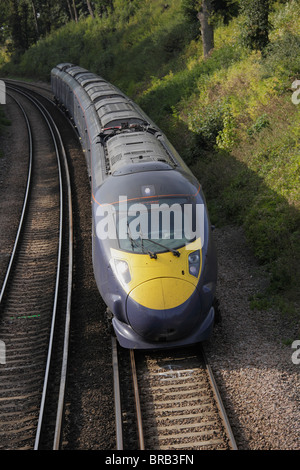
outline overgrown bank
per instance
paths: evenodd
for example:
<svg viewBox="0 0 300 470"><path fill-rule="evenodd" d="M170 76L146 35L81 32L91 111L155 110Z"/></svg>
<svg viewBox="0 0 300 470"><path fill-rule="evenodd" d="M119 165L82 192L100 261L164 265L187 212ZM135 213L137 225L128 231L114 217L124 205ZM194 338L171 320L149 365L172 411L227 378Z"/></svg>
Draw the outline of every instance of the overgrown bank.
<svg viewBox="0 0 300 470"><path fill-rule="evenodd" d="M253 306L262 308L274 303L286 312L296 311L299 302L300 254L299 238L300 232L299 170L300 166L300 106L292 102L291 84L300 77L300 6L298 1L278 2L271 15L270 43L264 54L246 49L241 40L243 18L240 14L226 25L220 22L215 31L215 47L210 57L203 61L201 40L184 14L178 1L164 2L155 0L145 2L129 14L120 10L104 17L70 23L41 40L15 62L8 63L3 69L3 73L48 80L50 68L61 61L70 61L102 75L135 99L167 134L191 167L203 185L207 198L213 223L217 225L231 223L242 224L256 258L268 267L270 274L269 287L252 299Z"/></svg>

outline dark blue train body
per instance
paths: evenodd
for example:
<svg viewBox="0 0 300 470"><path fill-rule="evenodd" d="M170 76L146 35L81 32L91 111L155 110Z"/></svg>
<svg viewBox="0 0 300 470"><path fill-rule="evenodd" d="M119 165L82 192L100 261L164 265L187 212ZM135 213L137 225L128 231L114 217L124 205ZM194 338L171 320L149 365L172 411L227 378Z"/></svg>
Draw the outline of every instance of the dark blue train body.
<svg viewBox="0 0 300 470"><path fill-rule="evenodd" d="M94 273L99 291L112 315L112 324L120 345L126 348L155 349L180 346L200 342L208 338L212 331L215 315L213 304L215 295L217 272L217 262L205 200L200 184L164 135L136 104L115 87L98 76L72 64L60 64L50 72L55 101L65 108L77 127L86 157L92 192L93 256Z"/></svg>

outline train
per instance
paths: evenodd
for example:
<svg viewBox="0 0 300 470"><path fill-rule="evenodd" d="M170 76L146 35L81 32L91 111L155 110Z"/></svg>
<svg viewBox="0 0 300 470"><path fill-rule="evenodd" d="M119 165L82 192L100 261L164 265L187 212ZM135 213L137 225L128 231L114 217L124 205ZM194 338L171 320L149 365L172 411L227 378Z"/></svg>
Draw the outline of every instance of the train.
<svg viewBox="0 0 300 470"><path fill-rule="evenodd" d="M165 135L137 104L118 88L101 77L79 66L69 63L62 63L51 69L51 83L54 101L69 117L77 130L85 156L91 188L92 223L92 258L94 274L98 290L107 307L105 314L121 347L128 349L158 349L182 347L203 342L211 337L216 317L215 303L217 278L217 256L206 202L201 185Z"/></svg>

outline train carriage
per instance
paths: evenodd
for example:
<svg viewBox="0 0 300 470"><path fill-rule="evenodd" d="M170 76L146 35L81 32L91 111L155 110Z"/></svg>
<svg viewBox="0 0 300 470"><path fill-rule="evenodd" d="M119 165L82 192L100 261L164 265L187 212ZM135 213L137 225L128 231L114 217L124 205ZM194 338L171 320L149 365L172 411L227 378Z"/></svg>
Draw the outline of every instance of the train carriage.
<svg viewBox="0 0 300 470"><path fill-rule="evenodd" d="M211 335L215 317L214 302L217 273L217 261L205 199L201 186L164 134L138 106L117 88L100 77L82 68L67 63L58 65L51 72L52 87L55 99L71 116L78 130L86 157L88 170L91 182L93 265L96 282L100 293L112 315L112 324L120 345L126 348L155 349L187 345L203 341Z"/></svg>

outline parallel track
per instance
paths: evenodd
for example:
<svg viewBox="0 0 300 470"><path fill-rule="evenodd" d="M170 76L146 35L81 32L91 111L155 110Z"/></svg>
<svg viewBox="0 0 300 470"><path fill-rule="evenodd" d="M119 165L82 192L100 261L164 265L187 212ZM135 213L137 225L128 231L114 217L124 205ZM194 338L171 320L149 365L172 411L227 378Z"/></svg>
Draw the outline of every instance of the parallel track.
<svg viewBox="0 0 300 470"><path fill-rule="evenodd" d="M22 449L59 448L62 422L68 351L72 280L73 246L72 207L69 175L64 147L58 130L47 109L27 92L18 87L8 85L20 105L28 126L31 155L30 176L26 191L25 201L14 247L1 292L0 319L0 336L6 347L6 364L0 366L0 374L2 387L0 401L0 445L2 449ZM53 372L53 367L61 371L60 376Z"/></svg>
<svg viewBox="0 0 300 470"><path fill-rule="evenodd" d="M130 361L126 355L126 351L119 349L116 341L113 336L112 343L114 358L114 377L118 377L115 386L116 427L117 435L117 449L136 450L213 450L217 449L232 450L237 449L234 437L211 370L207 362L203 351L200 347L177 350L146 353L130 351ZM118 391L117 383L121 383Z"/></svg>
<svg viewBox="0 0 300 470"><path fill-rule="evenodd" d="M17 231L8 265L3 282L0 293L0 307L2 302L8 281L16 254L21 234L26 211L27 207L31 181L32 174L33 158L33 139L31 126L27 115L25 110L21 103L8 93L7 95L12 99L20 109L23 115L25 122L27 130L28 138L28 151L29 155L28 162L28 170L26 184L26 188L24 196L20 218L18 225Z"/></svg>

